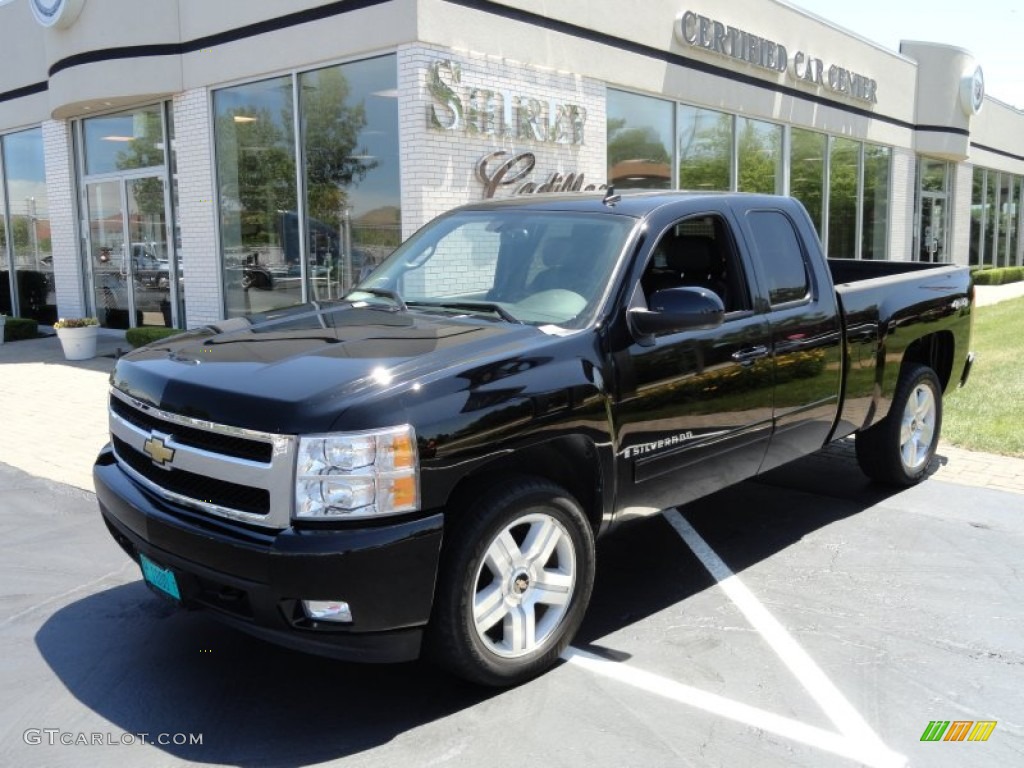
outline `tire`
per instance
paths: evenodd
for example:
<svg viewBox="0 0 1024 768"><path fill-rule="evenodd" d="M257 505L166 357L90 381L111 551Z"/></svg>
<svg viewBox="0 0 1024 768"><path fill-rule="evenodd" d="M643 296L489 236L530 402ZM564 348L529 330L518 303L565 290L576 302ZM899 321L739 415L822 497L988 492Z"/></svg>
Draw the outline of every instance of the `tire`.
<svg viewBox="0 0 1024 768"><path fill-rule="evenodd" d="M936 451L940 436L942 420L942 388L934 371L926 366L913 363L902 372L889 413L882 421L857 435L856 452L859 465L866 475L877 482L897 487L909 487L923 480Z"/></svg>
<svg viewBox="0 0 1024 768"><path fill-rule="evenodd" d="M515 685L535 677L555 664L579 627L592 592L595 569L594 533L579 504L561 487L540 479L516 479L497 486L469 505L446 538L439 578L434 615L428 635L428 651L436 662L458 676L475 683L495 687Z"/></svg>

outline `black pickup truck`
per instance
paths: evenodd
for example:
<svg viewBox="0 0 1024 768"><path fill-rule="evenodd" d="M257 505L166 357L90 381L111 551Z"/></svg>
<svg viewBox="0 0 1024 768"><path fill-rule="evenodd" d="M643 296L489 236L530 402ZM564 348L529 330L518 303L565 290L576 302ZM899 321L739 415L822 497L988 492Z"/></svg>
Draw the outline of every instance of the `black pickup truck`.
<svg viewBox="0 0 1024 768"><path fill-rule="evenodd" d="M123 356L112 373L109 406L111 440L94 465L97 494L104 522L156 592L276 643L339 658L372 661L410 660L425 652L459 675L490 685L514 684L553 665L576 631L590 597L595 571L595 539L621 521L675 507L856 434L857 458L870 478L901 487L923 479L940 435L943 393L964 383L970 369L973 290L967 268L906 263L825 260L807 212L790 198L732 194L661 193L636 195L539 196L471 205L443 215L415 234L340 302L293 307L207 326Z"/></svg>

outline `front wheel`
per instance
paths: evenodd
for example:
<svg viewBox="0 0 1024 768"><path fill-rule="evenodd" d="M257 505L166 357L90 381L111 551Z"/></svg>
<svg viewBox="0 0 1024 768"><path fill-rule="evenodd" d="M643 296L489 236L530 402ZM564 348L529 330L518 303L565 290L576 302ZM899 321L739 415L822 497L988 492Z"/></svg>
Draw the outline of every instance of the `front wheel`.
<svg viewBox="0 0 1024 768"><path fill-rule="evenodd" d="M856 453L861 469L872 479L878 482L899 487L907 487L917 483L924 478L938 446L942 420L941 384L933 370L923 365L911 365L906 368L901 375L889 414L879 423L858 434L856 440Z"/></svg>
<svg viewBox="0 0 1024 768"><path fill-rule="evenodd" d="M523 479L501 485L478 499L455 524L443 560L429 646L434 659L454 673L473 682L494 686L514 685L538 675L553 665L578 629L592 591L595 568L594 534L578 503L566 491L547 481Z"/></svg>

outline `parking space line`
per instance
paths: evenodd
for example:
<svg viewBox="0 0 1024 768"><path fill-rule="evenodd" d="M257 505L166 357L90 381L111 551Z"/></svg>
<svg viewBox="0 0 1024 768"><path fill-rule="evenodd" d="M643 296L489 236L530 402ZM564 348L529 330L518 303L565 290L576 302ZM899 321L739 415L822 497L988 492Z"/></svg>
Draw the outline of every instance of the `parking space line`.
<svg viewBox="0 0 1024 768"><path fill-rule="evenodd" d="M562 656L569 664L649 693L700 709L715 715L795 741L863 764L872 768L903 768L907 763L903 756L891 751L880 742L861 742L845 734L830 731L695 688L623 663L606 659L570 646Z"/></svg>
<svg viewBox="0 0 1024 768"><path fill-rule="evenodd" d="M673 509L664 513L665 517L717 582L719 586L786 665L841 733L852 739L861 740L883 746L881 740L814 661L779 622L757 599L679 512Z"/></svg>
<svg viewBox="0 0 1024 768"><path fill-rule="evenodd" d="M751 625L763 638L837 728L839 732L833 732L717 695L623 663L598 656L573 647L568 648L562 656L569 664L648 692L862 763L873 768L902 768L908 764L906 757L889 749L813 660L677 510L667 510L663 515Z"/></svg>

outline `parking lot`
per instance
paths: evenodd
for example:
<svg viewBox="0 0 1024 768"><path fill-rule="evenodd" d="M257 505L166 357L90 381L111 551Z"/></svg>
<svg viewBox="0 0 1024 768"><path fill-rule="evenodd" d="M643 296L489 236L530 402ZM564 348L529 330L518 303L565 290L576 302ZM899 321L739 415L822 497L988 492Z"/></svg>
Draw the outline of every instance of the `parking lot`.
<svg viewBox="0 0 1024 768"><path fill-rule="evenodd" d="M6 547L0 571L0 683L0 765L20 766L229 764L247 766L334 764L349 766L738 766L991 766L1023 763L1024 617L1020 554L1024 540L1024 495L932 480L894 495L867 484L848 455L814 456L670 514L623 528L600 542L597 584L588 617L564 664L532 683L510 691L477 690L420 663L381 667L344 664L286 651L227 629L199 614L178 612L151 594L103 528L91 494L0 465L0 524ZM934 721L996 721L988 741L921 741L922 733Z"/></svg>

